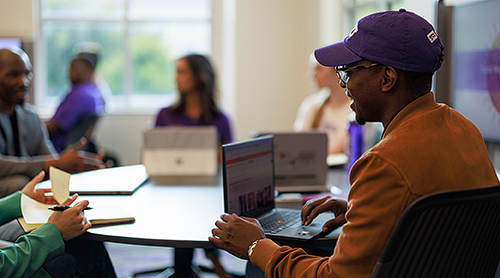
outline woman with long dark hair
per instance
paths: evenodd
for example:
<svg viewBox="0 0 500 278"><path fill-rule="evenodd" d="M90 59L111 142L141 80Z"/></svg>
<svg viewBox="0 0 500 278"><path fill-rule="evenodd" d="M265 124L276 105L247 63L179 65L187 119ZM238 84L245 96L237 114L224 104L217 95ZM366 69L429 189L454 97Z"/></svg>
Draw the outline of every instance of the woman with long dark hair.
<svg viewBox="0 0 500 278"><path fill-rule="evenodd" d="M216 96L216 84L215 73L210 62L204 55L192 54L181 58L176 61L176 81L179 94L179 100L171 106L161 109L156 118L155 126L182 125L190 126L195 125L213 125L217 127L220 144L228 143L232 141L232 133L228 118L218 107L215 100Z"/></svg>
<svg viewBox="0 0 500 278"><path fill-rule="evenodd" d="M155 127L162 126L181 125L185 126L208 125L213 125L217 128L219 145L232 142L232 134L228 118L218 107L216 103L216 84L215 73L211 64L207 57L197 54L192 54L181 58L176 61L176 83L179 94L179 98L177 102L171 106L161 109L156 118ZM191 263L193 252L193 248L175 248L175 277L190 277L192 272ZM205 249L207 257L210 258L214 266L214 272L220 277L229 277L220 263L218 257L218 249Z"/></svg>

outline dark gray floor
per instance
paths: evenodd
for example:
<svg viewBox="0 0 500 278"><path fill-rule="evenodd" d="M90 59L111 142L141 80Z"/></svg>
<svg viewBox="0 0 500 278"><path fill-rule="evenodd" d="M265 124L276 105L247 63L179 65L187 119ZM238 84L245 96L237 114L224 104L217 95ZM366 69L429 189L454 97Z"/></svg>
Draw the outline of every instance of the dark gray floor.
<svg viewBox="0 0 500 278"><path fill-rule="evenodd" d="M174 248L135 245L111 243L107 242L105 244L115 268L118 278L125 278L137 272L159 268L172 265ZM221 251L220 258L222 264L228 272L239 275L244 275L246 263L246 261L235 257L225 251ZM195 249L193 261L195 265L200 265L208 267L212 265L211 261L205 257L205 252L201 249ZM201 277L208 278L217 278L215 274L206 273ZM140 278L155 277L155 275L142 276Z"/></svg>
<svg viewBox="0 0 500 278"><path fill-rule="evenodd" d="M174 248L133 245L110 243L105 243L106 247L108 251L116 271L118 278L126 278L136 272L166 267L173 264L173 258ZM245 271L246 261L235 257L226 252L221 251L220 256L221 262L227 271L239 275L244 275ZM201 249L195 249L194 258L193 257L194 264L209 267L211 266L211 261L205 257L205 252ZM204 278L217 278L216 275L207 273L202 276ZM495 277L500 278L500 264ZM141 278L155 277L156 275L141 276Z"/></svg>

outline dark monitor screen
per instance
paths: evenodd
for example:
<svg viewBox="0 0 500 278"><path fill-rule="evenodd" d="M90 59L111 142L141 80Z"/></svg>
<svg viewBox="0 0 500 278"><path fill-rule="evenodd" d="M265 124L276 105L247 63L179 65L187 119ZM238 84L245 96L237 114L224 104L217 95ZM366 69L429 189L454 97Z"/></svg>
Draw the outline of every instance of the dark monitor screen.
<svg viewBox="0 0 500 278"><path fill-rule="evenodd" d="M500 0L478 2L471 4L455 6L453 14L453 107L477 125L486 141L500 142Z"/></svg>

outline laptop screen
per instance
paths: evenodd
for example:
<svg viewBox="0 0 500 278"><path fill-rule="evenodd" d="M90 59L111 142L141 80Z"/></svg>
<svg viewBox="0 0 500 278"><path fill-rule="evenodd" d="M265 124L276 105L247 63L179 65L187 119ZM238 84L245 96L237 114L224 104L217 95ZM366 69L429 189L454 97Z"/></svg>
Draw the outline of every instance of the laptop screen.
<svg viewBox="0 0 500 278"><path fill-rule="evenodd" d="M235 213L241 216L256 217L274 208L274 175L273 152L273 136L269 135L245 141L223 145L223 172L225 211L227 213Z"/></svg>

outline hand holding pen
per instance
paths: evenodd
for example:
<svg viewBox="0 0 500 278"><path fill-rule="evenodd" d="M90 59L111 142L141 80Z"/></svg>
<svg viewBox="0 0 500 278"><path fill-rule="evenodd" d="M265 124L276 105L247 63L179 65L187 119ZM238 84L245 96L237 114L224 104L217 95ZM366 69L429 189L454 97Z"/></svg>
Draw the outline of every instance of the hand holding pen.
<svg viewBox="0 0 500 278"><path fill-rule="evenodd" d="M63 211L72 207L68 205L55 205L47 208L50 210L55 211ZM85 210L89 210L94 208L92 207L88 207L88 206L82 209Z"/></svg>
<svg viewBox="0 0 500 278"><path fill-rule="evenodd" d="M76 237L84 233L91 227L90 223L84 215L84 211L88 206L89 202L86 200L81 201L73 206L70 206L76 199L79 195L75 194L60 205L58 209L52 207L54 211L50 216L47 222L54 224L59 230L64 241L66 241Z"/></svg>

